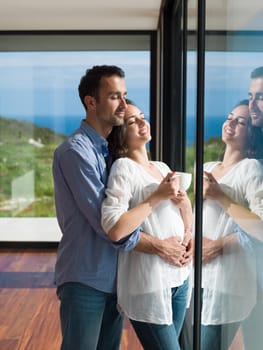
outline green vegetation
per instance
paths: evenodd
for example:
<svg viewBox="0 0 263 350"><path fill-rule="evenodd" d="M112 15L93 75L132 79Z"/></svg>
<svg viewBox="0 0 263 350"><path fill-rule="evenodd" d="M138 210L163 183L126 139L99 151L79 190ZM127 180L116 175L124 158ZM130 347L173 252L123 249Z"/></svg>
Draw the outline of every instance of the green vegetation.
<svg viewBox="0 0 263 350"><path fill-rule="evenodd" d="M65 135L58 134L49 129L38 127L30 123L24 122L2 117L0 117L0 217L55 217L55 211L53 193L53 186L52 173L51 169L54 149L65 139ZM211 138L204 144L204 160L207 161L219 159L223 149L223 144L220 138ZM194 174L195 152L195 146L187 147L187 162L186 171ZM193 201L193 180L191 187L188 191L189 196Z"/></svg>
<svg viewBox="0 0 263 350"><path fill-rule="evenodd" d="M53 184L51 168L54 149L65 139L64 135L57 134L49 129L38 127L30 123L24 122L2 117L0 117L0 213L0 217L24 216L29 217L54 217L55 213L53 195ZM25 198L25 191L31 192L31 198Z"/></svg>

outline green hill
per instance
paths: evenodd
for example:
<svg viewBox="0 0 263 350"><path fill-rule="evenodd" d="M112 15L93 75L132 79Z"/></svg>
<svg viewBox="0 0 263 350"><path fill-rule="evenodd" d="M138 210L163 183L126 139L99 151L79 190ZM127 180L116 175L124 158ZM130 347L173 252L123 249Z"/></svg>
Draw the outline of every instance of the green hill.
<svg viewBox="0 0 263 350"><path fill-rule="evenodd" d="M36 140L41 139L42 143L46 145L54 143L61 143L65 139L65 135L59 134L54 132L50 129L37 126L31 123L24 121L20 121L15 119L7 118L0 116L0 142L27 142L31 138Z"/></svg>
<svg viewBox="0 0 263 350"><path fill-rule="evenodd" d="M49 129L40 127L30 123L2 117L0 117L0 213L0 217L17 216L55 216L53 196L53 182L51 169L54 149L65 139L65 135L58 134Z"/></svg>
<svg viewBox="0 0 263 350"><path fill-rule="evenodd" d="M40 127L30 123L2 117L0 117L0 217L24 216L29 217L55 217L55 212L53 196L52 162L54 149L65 139L65 135L58 134L49 129ZM212 138L204 144L204 161L218 160L222 152L223 144L220 138ZM186 171L190 172L194 175L195 151L195 146L187 147L186 156ZM192 185L188 192L189 196L193 200L193 180Z"/></svg>

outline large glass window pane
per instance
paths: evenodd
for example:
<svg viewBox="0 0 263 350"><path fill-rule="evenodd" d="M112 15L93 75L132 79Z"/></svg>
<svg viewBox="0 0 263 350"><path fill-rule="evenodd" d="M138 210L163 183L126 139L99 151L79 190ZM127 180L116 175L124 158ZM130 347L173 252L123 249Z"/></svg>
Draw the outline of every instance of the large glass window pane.
<svg viewBox="0 0 263 350"><path fill-rule="evenodd" d="M53 186L51 168L53 153L56 146L79 125L85 114L78 96L78 87L79 81L86 69L98 64L113 64L122 67L126 74L128 96L136 102L148 117L149 115L150 66L150 54L149 50L131 51L30 51L25 52L19 51L0 51L0 189L0 241L59 241L60 233L56 223L53 196Z"/></svg>
<svg viewBox="0 0 263 350"><path fill-rule="evenodd" d="M211 349L215 345L217 349L246 350L261 349L263 345L263 340L261 328L263 311L263 299L261 269L263 230L262 220L263 182L262 156L263 124L261 97L263 90L263 68L255 71L256 68L263 66L263 49L260 43L262 39L262 4L258 1L253 1L250 5L231 0L221 11L215 4L207 3L205 70L205 118L204 169L208 172L204 174L203 229L202 306L201 325L201 350Z"/></svg>
<svg viewBox="0 0 263 350"><path fill-rule="evenodd" d="M215 349L222 350L248 350L261 349L263 345L261 326L263 319L263 287L261 270L263 251L263 238L262 211L263 193L262 189L263 179L262 161L263 121L263 108L261 101L263 90L263 68L256 69L263 66L262 25L262 3L256 0L249 4L235 1L210 1L206 3L205 71L204 112L204 166L208 173L204 179L203 224L202 298L201 329L201 350ZM188 16L187 93L187 139L186 162L188 170L194 172L196 137L196 73L196 35L197 1L190 1ZM188 330L192 322L192 311L191 306L187 315Z"/></svg>
<svg viewBox="0 0 263 350"><path fill-rule="evenodd" d="M256 304L257 294L256 256L252 242L259 246L251 237L249 233L242 230L239 219L243 214L240 208L246 208L262 217L262 210L261 206L262 198L262 171L249 157L255 158L249 152L250 138L246 142L245 137L251 138L249 133L251 120L248 110L248 101L243 101L248 97L250 73L254 67L260 66L263 57L261 52L231 51L223 51L219 52L207 50L206 54L205 137L204 153L205 167L213 176L224 193L238 203L237 212L235 216L228 207L222 207L222 202L218 202L217 197L208 195L204 201L203 230L203 288L202 329L201 340L202 348L206 349L211 346L210 341L219 343L219 349L239 349L244 342L243 327ZM204 190L209 180L205 179L204 184ZM257 225L252 220L250 225ZM241 106L235 107L241 102ZM258 229L263 230L260 225ZM227 151L224 153L225 146Z"/></svg>

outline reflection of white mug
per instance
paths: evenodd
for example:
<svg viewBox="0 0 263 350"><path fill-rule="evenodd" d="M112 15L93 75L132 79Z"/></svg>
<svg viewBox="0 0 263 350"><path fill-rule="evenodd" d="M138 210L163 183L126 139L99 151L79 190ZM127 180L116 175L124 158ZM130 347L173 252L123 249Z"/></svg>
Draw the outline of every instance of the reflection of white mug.
<svg viewBox="0 0 263 350"><path fill-rule="evenodd" d="M185 191L187 191L189 188L191 184L192 179L192 175L191 173L176 171L176 172L175 176L179 176L180 178L180 188Z"/></svg>

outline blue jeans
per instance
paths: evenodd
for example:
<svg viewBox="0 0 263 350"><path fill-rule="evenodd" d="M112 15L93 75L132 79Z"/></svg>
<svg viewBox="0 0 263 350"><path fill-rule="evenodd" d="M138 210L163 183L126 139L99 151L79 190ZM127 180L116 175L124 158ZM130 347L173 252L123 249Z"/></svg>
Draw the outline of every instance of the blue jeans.
<svg viewBox="0 0 263 350"><path fill-rule="evenodd" d="M233 323L221 325L201 325L201 349L204 350L227 350L231 344L236 333L240 325L240 322L235 322L237 323Z"/></svg>
<svg viewBox="0 0 263 350"><path fill-rule="evenodd" d="M180 286L172 289L172 299L173 321L172 325L161 325L149 323L130 320L137 335L144 349L145 350L180 350L179 339L178 341L179 336L183 323L185 315L187 302L188 289L189 281L187 280Z"/></svg>
<svg viewBox="0 0 263 350"><path fill-rule="evenodd" d="M117 301L116 294L111 294L100 291L79 283L70 282L59 286L57 290L57 294L60 301L60 316L62 335L62 341L61 350L115 350L119 349L121 339L123 323L123 318L116 309Z"/></svg>
<svg viewBox="0 0 263 350"><path fill-rule="evenodd" d="M262 325L263 319L263 293L262 289L258 289L258 297L257 302L254 308L246 320L243 321L242 326L243 336L245 348L247 350L258 350L263 348L263 329Z"/></svg>

